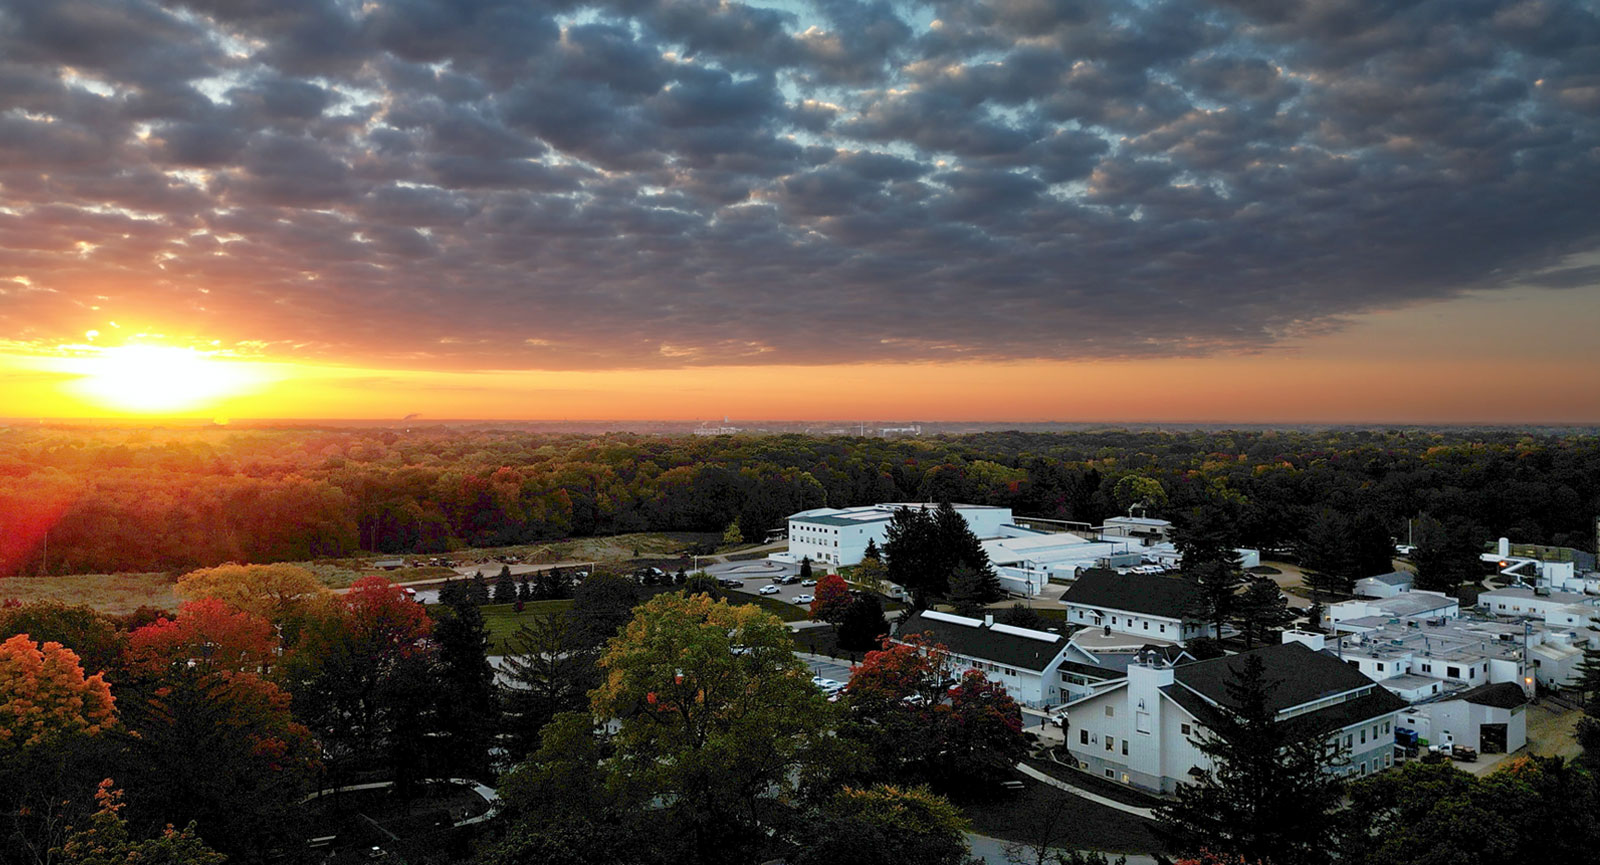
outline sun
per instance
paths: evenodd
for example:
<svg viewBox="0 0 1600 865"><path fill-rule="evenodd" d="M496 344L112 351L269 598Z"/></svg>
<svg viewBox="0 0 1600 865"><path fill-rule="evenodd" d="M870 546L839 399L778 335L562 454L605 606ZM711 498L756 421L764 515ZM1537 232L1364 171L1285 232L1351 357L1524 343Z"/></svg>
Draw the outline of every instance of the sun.
<svg viewBox="0 0 1600 865"><path fill-rule="evenodd" d="M240 364L223 361L208 353L189 348L149 345L129 345L99 349L92 357L82 358L75 365L82 376L75 386L84 396L108 408L139 414L172 413L207 407L221 399L238 394L250 385L251 377Z"/></svg>

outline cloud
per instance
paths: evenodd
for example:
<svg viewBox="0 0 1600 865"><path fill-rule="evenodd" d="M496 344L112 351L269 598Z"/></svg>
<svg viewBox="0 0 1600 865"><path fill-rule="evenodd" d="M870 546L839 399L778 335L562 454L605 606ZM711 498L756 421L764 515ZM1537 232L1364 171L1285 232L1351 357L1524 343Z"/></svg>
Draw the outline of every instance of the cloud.
<svg viewBox="0 0 1600 865"><path fill-rule="evenodd" d="M819 0L774 5L697 0L517 3L488 0L410 0L362 4L326 0L13 0L0 6L0 273L30 287L0 295L0 340L67 341L112 319L182 339L270 345L306 358L462 368L608 368L973 358L1101 358L1260 350L1293 335L1335 328L1354 314L1517 285L1578 286L1600 282L1594 267L1562 264L1600 247L1600 212L1582 191L1600 188L1600 20L1582 2L1192 3Z"/></svg>

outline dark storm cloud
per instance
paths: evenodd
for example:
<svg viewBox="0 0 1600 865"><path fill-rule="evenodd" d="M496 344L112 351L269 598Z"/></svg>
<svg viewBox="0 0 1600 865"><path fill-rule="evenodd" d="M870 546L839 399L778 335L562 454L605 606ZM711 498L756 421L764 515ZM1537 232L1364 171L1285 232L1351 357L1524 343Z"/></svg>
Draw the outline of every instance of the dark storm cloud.
<svg viewBox="0 0 1600 865"><path fill-rule="evenodd" d="M505 368L1176 354L1258 348L1361 312L1518 284L1568 289L1600 282L1585 254L1600 248L1600 20L1583 2L1456 0L1391 5L1335 0L1268 3L845 0L530 2L384 0L0 0L0 280L0 339L55 342L118 319L156 324L167 333L342 359Z"/></svg>

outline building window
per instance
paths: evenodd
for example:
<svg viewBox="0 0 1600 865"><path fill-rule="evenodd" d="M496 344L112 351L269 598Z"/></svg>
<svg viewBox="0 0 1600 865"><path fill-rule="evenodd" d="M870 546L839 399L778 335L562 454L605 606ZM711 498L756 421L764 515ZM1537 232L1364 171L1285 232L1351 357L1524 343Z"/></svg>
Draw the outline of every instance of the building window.
<svg viewBox="0 0 1600 865"><path fill-rule="evenodd" d="M1149 622L1147 621L1142 622L1143 630L1149 630Z"/></svg>
<svg viewBox="0 0 1600 865"><path fill-rule="evenodd" d="M1135 726L1136 732L1147 735L1151 733L1151 720L1150 713L1139 710L1136 714L1136 724Z"/></svg>
<svg viewBox="0 0 1600 865"><path fill-rule="evenodd" d="M1109 752L1114 750L1114 737L1109 735L1105 736L1105 750Z"/></svg>
<svg viewBox="0 0 1600 865"><path fill-rule="evenodd" d="M1376 669L1379 673L1385 671L1385 666L1384 662L1376 662Z"/></svg>
<svg viewBox="0 0 1600 865"><path fill-rule="evenodd" d="M1111 705L1107 705L1105 708L1105 717L1114 717L1114 707Z"/></svg>
<svg viewBox="0 0 1600 865"><path fill-rule="evenodd" d="M1191 734L1191 726L1187 723L1183 723L1180 727L1181 735L1187 736Z"/></svg>
<svg viewBox="0 0 1600 865"><path fill-rule="evenodd" d="M1161 633L1165 633L1165 625L1163 624L1159 626L1159 632Z"/></svg>
<svg viewBox="0 0 1600 865"><path fill-rule="evenodd" d="M1107 767L1104 771L1106 777L1108 778L1115 779L1115 773L1113 769Z"/></svg>
<svg viewBox="0 0 1600 865"><path fill-rule="evenodd" d="M1364 728L1360 732L1360 743L1365 744L1367 740L1367 734Z"/></svg>
<svg viewBox="0 0 1600 865"><path fill-rule="evenodd" d="M1089 733L1087 729L1080 729L1080 744L1085 745L1089 744Z"/></svg>
<svg viewBox="0 0 1600 865"><path fill-rule="evenodd" d="M1121 756L1128 756L1129 752L1129 747L1128 740L1125 738L1121 743Z"/></svg>
<svg viewBox="0 0 1600 865"><path fill-rule="evenodd" d="M1460 678L1460 669L1455 666L1447 666L1447 676L1454 678Z"/></svg>
<svg viewBox="0 0 1600 865"><path fill-rule="evenodd" d="M1386 735L1391 732L1391 722L1385 721L1383 724L1383 733Z"/></svg>

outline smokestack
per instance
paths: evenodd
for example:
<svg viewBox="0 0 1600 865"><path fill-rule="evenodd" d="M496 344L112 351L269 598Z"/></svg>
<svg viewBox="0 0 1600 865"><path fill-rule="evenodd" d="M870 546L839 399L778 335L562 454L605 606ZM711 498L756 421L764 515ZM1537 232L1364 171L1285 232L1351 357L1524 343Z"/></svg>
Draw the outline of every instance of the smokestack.
<svg viewBox="0 0 1600 865"><path fill-rule="evenodd" d="M1498 543L1498 555L1502 558L1508 557L1510 553L1510 544L1509 539L1505 537L1500 537Z"/></svg>

